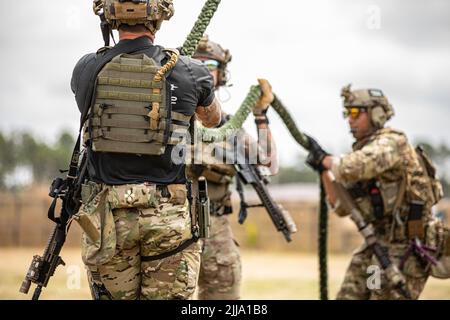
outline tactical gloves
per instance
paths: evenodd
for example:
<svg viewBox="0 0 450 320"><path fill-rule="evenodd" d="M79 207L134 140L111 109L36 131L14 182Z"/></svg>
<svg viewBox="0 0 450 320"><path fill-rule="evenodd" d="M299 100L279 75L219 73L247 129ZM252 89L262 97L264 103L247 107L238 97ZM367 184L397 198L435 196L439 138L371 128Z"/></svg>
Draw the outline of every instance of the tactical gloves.
<svg viewBox="0 0 450 320"><path fill-rule="evenodd" d="M325 157L330 155L329 153L324 150L316 140L311 137L307 135L306 136L309 141L309 146L310 144L309 151L310 151L306 160L306 163L314 170L320 173L324 172L325 171L325 167L323 165L323 160Z"/></svg>
<svg viewBox="0 0 450 320"><path fill-rule="evenodd" d="M262 92L262 94L255 107L253 110L253 114L256 116L265 116L269 107L272 103L274 99L274 94L273 96L272 88L270 84L267 80L263 79L258 79L259 84Z"/></svg>

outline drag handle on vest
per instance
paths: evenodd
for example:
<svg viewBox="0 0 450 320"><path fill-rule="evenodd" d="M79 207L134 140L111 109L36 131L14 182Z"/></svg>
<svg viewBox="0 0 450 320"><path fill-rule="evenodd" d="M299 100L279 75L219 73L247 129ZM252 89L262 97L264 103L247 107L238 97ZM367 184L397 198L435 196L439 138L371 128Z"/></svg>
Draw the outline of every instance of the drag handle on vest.
<svg viewBox="0 0 450 320"><path fill-rule="evenodd" d="M403 296L407 299L411 299L411 296L406 287L406 280L404 276L397 266L391 260L389 256L389 252L387 247L381 245L378 241L374 226L370 223L366 222L365 218L348 191L343 185L334 180L333 182L333 186L337 199L338 203L345 211L350 213L351 218L357 226L358 230L364 238L368 247L372 248L374 254L383 270L385 271L386 277L393 287Z"/></svg>
<svg viewBox="0 0 450 320"><path fill-rule="evenodd" d="M199 231L199 238L210 238L210 227L211 223L210 218L210 201L208 195L208 188L206 179L203 176L198 178L198 195L196 200L197 204L196 206Z"/></svg>

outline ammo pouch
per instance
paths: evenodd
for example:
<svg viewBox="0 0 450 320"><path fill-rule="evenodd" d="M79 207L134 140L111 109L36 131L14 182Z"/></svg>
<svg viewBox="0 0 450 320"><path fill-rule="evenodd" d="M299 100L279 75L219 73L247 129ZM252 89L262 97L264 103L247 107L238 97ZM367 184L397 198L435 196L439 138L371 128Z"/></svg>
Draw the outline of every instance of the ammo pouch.
<svg viewBox="0 0 450 320"><path fill-rule="evenodd" d="M437 265L431 265L431 276L440 279L446 279L450 278L450 232L449 228L445 227L442 221L437 219L433 219L427 226L426 237L426 245L432 248L436 248L436 253Z"/></svg>
<svg viewBox="0 0 450 320"><path fill-rule="evenodd" d="M443 197L443 190L442 185L437 176L436 169L431 159L428 155L423 149L422 147L418 146L415 150L421 165L424 170L424 172L427 176L429 185L430 201L431 206L437 204Z"/></svg>
<svg viewBox="0 0 450 320"><path fill-rule="evenodd" d="M407 222L407 234L409 239L413 239L417 238L423 241L425 234L424 221L424 217L425 203L418 201L412 201L409 205L409 210Z"/></svg>

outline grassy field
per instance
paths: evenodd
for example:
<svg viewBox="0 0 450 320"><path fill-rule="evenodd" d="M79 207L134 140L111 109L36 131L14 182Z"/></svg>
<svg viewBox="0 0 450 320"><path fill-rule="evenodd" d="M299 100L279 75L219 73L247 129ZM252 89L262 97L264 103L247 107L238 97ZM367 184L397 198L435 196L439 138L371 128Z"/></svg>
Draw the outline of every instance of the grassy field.
<svg viewBox="0 0 450 320"><path fill-rule="evenodd" d="M317 257L313 255L251 251L242 251L244 279L242 299L288 299L292 300L303 299L318 299ZM44 289L41 299L91 299L84 270L80 257L80 252L76 249L65 249L62 254L67 266L60 268L52 279L48 288ZM41 252L42 248L37 249L0 249L0 299L29 299L30 297L17 292L33 255ZM349 255L336 255L329 258L329 282L330 298L335 296L344 275L349 259ZM422 299L450 299L450 280L443 281L434 279L430 279L423 294Z"/></svg>

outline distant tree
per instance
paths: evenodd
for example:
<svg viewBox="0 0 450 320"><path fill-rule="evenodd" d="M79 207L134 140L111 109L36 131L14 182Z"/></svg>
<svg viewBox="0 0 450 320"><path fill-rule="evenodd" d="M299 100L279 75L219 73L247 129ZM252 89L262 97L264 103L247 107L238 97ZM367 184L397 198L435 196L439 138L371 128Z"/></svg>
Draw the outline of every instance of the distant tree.
<svg viewBox="0 0 450 320"><path fill-rule="evenodd" d="M47 182L54 178L58 174L60 169L67 169L68 165L74 145L74 141L71 135L67 132L62 132L54 145L50 145L45 142L37 141L30 133L22 133L18 139L18 149L17 153L18 163L21 165L30 167L33 175L33 180L38 183Z"/></svg>
<svg viewBox="0 0 450 320"><path fill-rule="evenodd" d="M311 170L305 168L301 169L297 167L289 166L291 167L281 167L278 175L272 179L274 183L282 184L297 183L309 183L316 182L318 178L316 173Z"/></svg>
<svg viewBox="0 0 450 320"><path fill-rule="evenodd" d="M305 158L299 155L294 158L298 159L295 165L289 166L284 166L280 167L279 173L271 179L275 184L303 183L312 183L318 181L318 177L316 173L305 165L304 162Z"/></svg>
<svg viewBox="0 0 450 320"><path fill-rule="evenodd" d="M12 139L8 137L1 133L0 134L0 188L4 188L6 187L5 183L5 179L7 175L15 170L16 166L16 145Z"/></svg>

